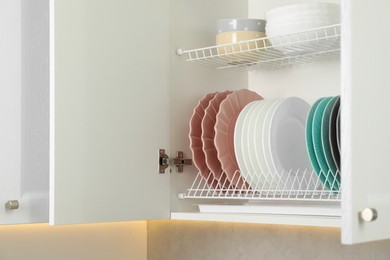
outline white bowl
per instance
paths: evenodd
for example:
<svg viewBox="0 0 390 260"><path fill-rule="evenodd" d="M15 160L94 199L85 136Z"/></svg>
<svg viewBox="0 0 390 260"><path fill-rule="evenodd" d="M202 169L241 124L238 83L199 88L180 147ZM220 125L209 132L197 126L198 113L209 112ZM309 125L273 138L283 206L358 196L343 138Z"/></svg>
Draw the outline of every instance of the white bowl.
<svg viewBox="0 0 390 260"><path fill-rule="evenodd" d="M332 13L330 14L340 13L340 7L338 4L328 3L307 3L303 4L302 3L298 4L295 4L278 7L267 11L265 16L267 21L271 21L276 19L280 19L282 17L289 17L297 15L305 15L308 13L318 14L319 13Z"/></svg>
<svg viewBox="0 0 390 260"><path fill-rule="evenodd" d="M318 12L316 11L312 12L308 12L296 14L295 13L276 17L267 19L267 23L271 23L283 21L299 20L314 19L314 20L319 19L326 19L333 18L340 19L341 15L340 12Z"/></svg>
<svg viewBox="0 0 390 260"><path fill-rule="evenodd" d="M335 23L331 21L328 22L324 21L320 21L318 22L295 22L276 25L267 25L266 29L266 33L268 37L278 36L281 35L288 34L305 31L326 26L332 25Z"/></svg>
<svg viewBox="0 0 390 260"><path fill-rule="evenodd" d="M340 15L330 16L323 16L309 15L307 16L298 16L292 17L269 21L267 22L267 26L270 26L284 24L288 23L305 22L319 22L336 24L340 23L341 20Z"/></svg>
<svg viewBox="0 0 390 260"><path fill-rule="evenodd" d="M291 27L295 27L299 26L305 29L302 30L304 30L312 28L322 27L337 24L339 24L338 20L334 19L327 19L325 20L319 20L315 21L311 20L293 21L280 23L271 23L267 24L266 31L272 28L273 29L286 28Z"/></svg>

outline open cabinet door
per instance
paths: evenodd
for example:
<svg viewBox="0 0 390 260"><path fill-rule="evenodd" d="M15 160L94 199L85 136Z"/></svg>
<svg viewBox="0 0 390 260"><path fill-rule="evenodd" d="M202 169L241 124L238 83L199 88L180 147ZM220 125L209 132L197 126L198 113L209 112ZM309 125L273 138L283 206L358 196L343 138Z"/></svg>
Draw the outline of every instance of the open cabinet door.
<svg viewBox="0 0 390 260"><path fill-rule="evenodd" d="M169 174L158 174L158 148L169 148L169 0L139 1L117 0L50 0L51 47L51 142L50 223L59 224L121 221L169 218Z"/></svg>
<svg viewBox="0 0 390 260"><path fill-rule="evenodd" d="M390 71L388 63L390 56L389 48L390 44L390 22L388 15L390 8L390 2L383 0L364 1L344 0L343 5L344 14L342 46L342 72L343 76L341 101L342 111L342 152L343 214L342 243L349 244L390 238L390 175L386 165L389 161L390 134L390 104ZM366 208L366 221L362 218L360 212Z"/></svg>

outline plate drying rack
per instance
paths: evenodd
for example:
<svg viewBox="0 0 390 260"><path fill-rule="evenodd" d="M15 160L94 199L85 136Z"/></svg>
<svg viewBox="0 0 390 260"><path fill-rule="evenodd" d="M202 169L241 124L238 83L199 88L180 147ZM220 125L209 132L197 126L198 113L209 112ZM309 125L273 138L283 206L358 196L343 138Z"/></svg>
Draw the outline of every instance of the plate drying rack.
<svg viewBox="0 0 390 260"><path fill-rule="evenodd" d="M260 174L246 174L244 178L238 170L231 179L238 183L245 183L239 187L232 184L228 184L226 180L222 183L221 181L215 179L210 172L205 179L204 174L198 173L190 188L184 193L178 193L179 199L206 199L251 200L303 201L322 202L341 202L341 185L336 177L340 172L333 173L330 171L326 174L322 172L318 175L313 169L306 169L304 170L291 170L276 174L274 173Z"/></svg>
<svg viewBox="0 0 390 260"><path fill-rule="evenodd" d="M302 64L320 59L339 58L340 54L340 45L341 31L340 24L337 24L279 36L259 38L251 40L228 44L188 50L178 48L175 52L179 55L184 56L186 61L198 63L221 69L230 69L250 71L261 69L275 69L296 64Z"/></svg>

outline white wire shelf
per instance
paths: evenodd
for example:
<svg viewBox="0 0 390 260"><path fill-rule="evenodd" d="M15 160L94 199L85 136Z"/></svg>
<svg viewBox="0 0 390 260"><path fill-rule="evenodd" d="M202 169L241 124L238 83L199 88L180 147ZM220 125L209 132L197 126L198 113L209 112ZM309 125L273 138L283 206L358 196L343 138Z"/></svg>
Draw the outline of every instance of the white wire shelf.
<svg viewBox="0 0 390 260"><path fill-rule="evenodd" d="M256 174L246 174L245 178L237 171L231 179L236 183L241 183L240 187L233 185L226 180L223 182L213 179L212 173L208 174L208 179L198 173L193 183L186 193L182 193L177 196L181 199L218 199L241 200L267 200L290 201L304 201L341 202L341 188L339 176L339 172L333 174L330 170L327 174L322 173L318 175L312 170L292 170L280 173Z"/></svg>
<svg viewBox="0 0 390 260"><path fill-rule="evenodd" d="M274 37L268 37L234 43L189 50L177 49L177 54L185 57L186 61L198 63L222 69L231 69L251 71L261 69L274 69L288 66L296 64L302 64L321 59L332 59L340 57L340 41L341 33L340 24L322 27L300 32Z"/></svg>

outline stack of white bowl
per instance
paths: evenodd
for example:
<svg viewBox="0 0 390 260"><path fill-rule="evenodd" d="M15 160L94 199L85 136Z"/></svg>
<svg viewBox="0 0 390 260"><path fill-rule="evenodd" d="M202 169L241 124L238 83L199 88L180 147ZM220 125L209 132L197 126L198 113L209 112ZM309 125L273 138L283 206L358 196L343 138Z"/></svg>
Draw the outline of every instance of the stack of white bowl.
<svg viewBox="0 0 390 260"><path fill-rule="evenodd" d="M266 32L268 37L286 35L299 32L340 23L340 7L338 4L328 3L305 3L303 4L296 4L288 5L272 9L266 12L266 21L267 19ZM278 46L280 39L271 39L270 40L273 45ZM318 31L317 34L311 34L317 37L323 37L326 35L318 35L322 31ZM322 34L325 34L323 30Z"/></svg>
<svg viewBox="0 0 390 260"><path fill-rule="evenodd" d="M230 44L265 37L265 31L266 21L259 19L222 19L217 21L217 27L216 44L219 45ZM242 50L248 49L248 45L244 44L240 47L237 43L237 45L225 47L218 48L220 54L227 53L236 53ZM250 43L249 48L251 49L256 48L255 43Z"/></svg>

